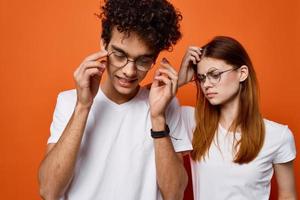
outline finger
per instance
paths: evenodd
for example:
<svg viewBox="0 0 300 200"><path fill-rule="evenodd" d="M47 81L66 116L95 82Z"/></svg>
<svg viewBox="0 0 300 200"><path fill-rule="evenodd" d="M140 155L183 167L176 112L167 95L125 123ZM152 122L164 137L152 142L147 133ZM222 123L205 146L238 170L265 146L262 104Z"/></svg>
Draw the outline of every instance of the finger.
<svg viewBox="0 0 300 200"><path fill-rule="evenodd" d="M174 68L166 58L163 58L161 63L161 67L162 65L165 69L166 68L174 74L177 74L177 72Z"/></svg>
<svg viewBox="0 0 300 200"><path fill-rule="evenodd" d="M174 68L166 58L163 58L161 63L161 67L165 68L175 75L177 75L178 74L176 70Z"/></svg>
<svg viewBox="0 0 300 200"><path fill-rule="evenodd" d="M166 90L170 90L168 91L172 94L173 89L172 86L172 81L166 77L161 75L156 77L155 76L155 80L159 81L158 82L158 87L164 87L168 89Z"/></svg>
<svg viewBox="0 0 300 200"><path fill-rule="evenodd" d="M83 74L75 78L76 84L81 88L85 88L89 87L91 82L90 81L91 77L95 76L99 76L99 80L100 80L102 73L101 75L102 71L101 73L98 68L93 68L88 70Z"/></svg>
<svg viewBox="0 0 300 200"><path fill-rule="evenodd" d="M99 68L101 71L101 69L105 69L106 67L107 66L103 63L98 61L91 61L89 62L84 64L83 69L84 70L86 70L92 68Z"/></svg>
<svg viewBox="0 0 300 200"><path fill-rule="evenodd" d="M92 68L87 70L86 70L83 77L83 80L90 80L90 78L96 76L94 77L98 76L100 79L103 73L103 71L101 71L97 68Z"/></svg>
<svg viewBox="0 0 300 200"><path fill-rule="evenodd" d="M168 77L164 76L160 76L170 80L171 86L172 94L175 94L177 92L178 86L178 77L173 74L168 71L166 72L165 73L168 73L169 74ZM162 74L164 74L164 72L163 72Z"/></svg>
<svg viewBox="0 0 300 200"><path fill-rule="evenodd" d="M104 63L100 61L90 61L83 63L80 67L78 71L78 75L80 76L81 75L85 72L85 70L93 68L99 68L99 70L104 71L105 67L106 67L106 63Z"/></svg>
<svg viewBox="0 0 300 200"><path fill-rule="evenodd" d="M93 69L97 69L101 72L104 72L106 67L106 65L98 61L91 61L87 63L86 63L83 65L82 65L77 74L77 75L79 78L83 77L86 70Z"/></svg>
<svg viewBox="0 0 300 200"><path fill-rule="evenodd" d="M154 87L158 87L159 85L159 81L155 79L155 77L160 76L160 72L158 70L156 71L155 72L153 82L151 86L151 88Z"/></svg>
<svg viewBox="0 0 300 200"><path fill-rule="evenodd" d="M190 57L191 56L195 57L197 62L201 61L200 60L200 56L197 52L191 51L190 53Z"/></svg>
<svg viewBox="0 0 300 200"><path fill-rule="evenodd" d="M200 55L202 54L202 48L195 46L190 46L189 49L190 50L195 52Z"/></svg>
<svg viewBox="0 0 300 200"><path fill-rule="evenodd" d="M197 65L197 61L195 57L191 55L190 57L190 61L195 65Z"/></svg>
<svg viewBox="0 0 300 200"><path fill-rule="evenodd" d="M104 49L102 49L102 50L90 55L83 60L86 61L95 61L99 59L107 56L108 52Z"/></svg>
<svg viewBox="0 0 300 200"><path fill-rule="evenodd" d="M168 78L172 80L177 81L178 79L177 72L176 74L168 69L166 68L160 68L158 69L161 74L163 74L167 75Z"/></svg>
<svg viewBox="0 0 300 200"><path fill-rule="evenodd" d="M171 84L172 84L171 80L164 76L160 75L161 76L157 76L156 75L155 80L157 80L164 83L166 85L170 87L171 89Z"/></svg>
<svg viewBox="0 0 300 200"><path fill-rule="evenodd" d="M161 73L162 74L166 74L167 76L167 78L171 79L172 93L173 95L176 94L178 87L178 73L170 66L166 66L158 69Z"/></svg>

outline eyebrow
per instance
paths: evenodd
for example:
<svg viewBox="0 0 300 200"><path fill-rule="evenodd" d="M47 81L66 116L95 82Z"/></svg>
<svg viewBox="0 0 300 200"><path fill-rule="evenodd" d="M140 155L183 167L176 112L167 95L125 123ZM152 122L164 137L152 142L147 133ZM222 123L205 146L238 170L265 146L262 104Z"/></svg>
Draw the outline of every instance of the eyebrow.
<svg viewBox="0 0 300 200"><path fill-rule="evenodd" d="M204 75L208 73L212 73L216 71L221 70L215 67L210 67L212 68L209 68L207 72L203 74L197 72L198 75ZM213 70L210 70L211 69Z"/></svg>
<svg viewBox="0 0 300 200"><path fill-rule="evenodd" d="M111 45L111 46L113 49L114 50L118 51L124 54L128 57L129 57L128 53L126 52L122 49L114 45ZM154 58L155 56L155 54L153 53L149 54L143 54L136 57L136 58L143 57L149 57Z"/></svg>

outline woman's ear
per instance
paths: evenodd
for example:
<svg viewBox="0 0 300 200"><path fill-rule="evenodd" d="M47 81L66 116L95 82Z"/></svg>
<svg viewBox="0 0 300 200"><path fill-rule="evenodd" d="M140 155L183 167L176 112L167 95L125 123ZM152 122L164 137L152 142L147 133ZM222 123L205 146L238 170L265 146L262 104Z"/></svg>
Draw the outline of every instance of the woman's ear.
<svg viewBox="0 0 300 200"><path fill-rule="evenodd" d="M242 65L239 69L240 73L240 82L242 82L247 79L248 75L249 75L249 71L247 66L246 65Z"/></svg>

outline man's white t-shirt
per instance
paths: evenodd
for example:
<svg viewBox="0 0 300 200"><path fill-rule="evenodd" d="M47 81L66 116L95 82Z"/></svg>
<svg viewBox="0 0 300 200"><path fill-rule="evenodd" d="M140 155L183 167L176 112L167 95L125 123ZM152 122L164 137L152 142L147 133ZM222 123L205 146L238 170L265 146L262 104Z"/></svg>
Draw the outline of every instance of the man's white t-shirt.
<svg viewBox="0 0 300 200"><path fill-rule="evenodd" d="M157 184L156 173L154 147L153 139L150 134L151 124L149 105L148 98L149 94L149 90L141 88L136 96L128 102L119 105L108 99L100 88L89 114L85 130L76 163L74 175L69 187L64 195L61 199L78 200L141 200L155 200L161 197ZM59 93L51 127L51 135L47 143L57 143L73 112L76 101L76 89ZM191 150L192 146L189 140L185 126L181 124L180 107L176 98L171 101L166 113L167 123L170 129L170 133L175 151L179 152Z"/></svg>
<svg viewBox="0 0 300 200"><path fill-rule="evenodd" d="M194 199L197 200L254 200L268 200L270 193L270 183L273 173L273 164L284 163L294 160L296 155L294 139L292 134L288 127L268 120L264 120L265 126L265 140L262 149L256 158L249 163L240 165L233 162L233 148L234 134L229 132L219 125L218 132L209 150L209 155L199 161L193 161L191 158L191 163L193 182ZM192 141L193 131L195 127L194 108L185 106L182 106L182 118L189 131L189 136ZM240 134L236 132L236 138L240 139Z"/></svg>

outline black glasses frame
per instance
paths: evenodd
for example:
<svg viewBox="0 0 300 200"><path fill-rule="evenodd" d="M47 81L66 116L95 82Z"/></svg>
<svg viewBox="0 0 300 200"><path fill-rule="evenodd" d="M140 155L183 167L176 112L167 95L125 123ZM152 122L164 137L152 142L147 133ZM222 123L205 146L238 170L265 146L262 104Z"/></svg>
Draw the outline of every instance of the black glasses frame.
<svg viewBox="0 0 300 200"><path fill-rule="evenodd" d="M133 62L137 69L137 70L146 72L150 70L155 64L155 59L152 57L146 57L149 58L152 60L152 65L151 63L150 67L145 67L136 62L139 62L139 58L140 59L144 56L138 57L137 58L133 60L129 59L127 55L125 54L122 55L125 57L126 57L126 61L123 66L119 66L112 64L115 66L119 68L122 68L126 66L129 62ZM108 53L107 57L109 58L112 54L115 54L115 56L117 52L115 51L111 51L113 52Z"/></svg>

